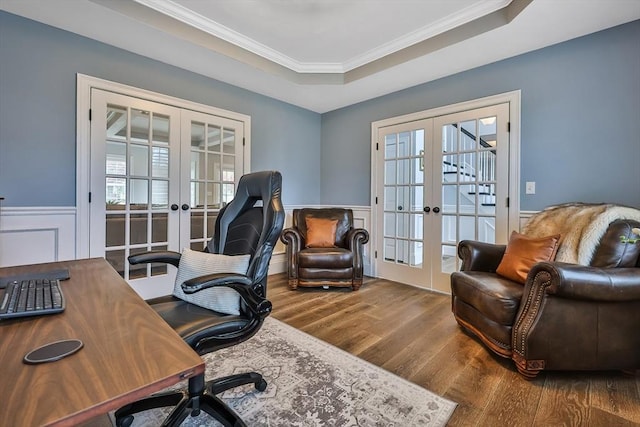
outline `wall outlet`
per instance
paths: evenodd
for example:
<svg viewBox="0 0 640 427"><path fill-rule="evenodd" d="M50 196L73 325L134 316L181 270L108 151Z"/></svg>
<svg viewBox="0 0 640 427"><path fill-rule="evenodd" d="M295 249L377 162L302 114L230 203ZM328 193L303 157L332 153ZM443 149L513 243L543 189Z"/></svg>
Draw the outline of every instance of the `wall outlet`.
<svg viewBox="0 0 640 427"><path fill-rule="evenodd" d="M536 192L536 183L534 182L526 182L525 191L526 194L535 194Z"/></svg>

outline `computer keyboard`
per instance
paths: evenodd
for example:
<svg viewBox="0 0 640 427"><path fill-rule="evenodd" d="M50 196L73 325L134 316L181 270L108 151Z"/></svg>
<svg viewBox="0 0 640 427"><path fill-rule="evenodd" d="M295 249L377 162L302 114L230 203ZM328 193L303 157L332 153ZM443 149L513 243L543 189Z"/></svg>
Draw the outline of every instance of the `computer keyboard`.
<svg viewBox="0 0 640 427"><path fill-rule="evenodd" d="M0 319L42 315L62 312L65 308L65 299L61 289L59 280L55 279L31 279L27 280L13 281L6 284L0 306Z"/></svg>

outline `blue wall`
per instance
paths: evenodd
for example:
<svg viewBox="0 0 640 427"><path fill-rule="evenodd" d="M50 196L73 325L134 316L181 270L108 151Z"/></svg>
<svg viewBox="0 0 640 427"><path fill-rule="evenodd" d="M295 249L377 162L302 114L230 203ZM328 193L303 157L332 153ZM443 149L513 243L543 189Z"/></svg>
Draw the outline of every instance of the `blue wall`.
<svg viewBox="0 0 640 427"><path fill-rule="evenodd" d="M80 73L161 93L249 115L252 119L252 145L251 170L278 169L283 173L283 203L318 204L320 200L320 162L299 161L302 159L320 159L321 118L319 114L107 45L4 12L0 13L0 194L6 198L2 206L75 206L76 150L76 74Z"/></svg>
<svg viewBox="0 0 640 427"><path fill-rule="evenodd" d="M613 202L640 207L640 20L624 25L485 66L324 114L322 120L321 200L323 204L370 205L370 168L371 122L391 117L521 89L521 210L539 210L548 205L573 201L596 202ZM524 195L525 181L536 181L536 195Z"/></svg>
<svg viewBox="0 0 640 427"><path fill-rule="evenodd" d="M0 196L5 196L4 206L75 206L75 144L76 72L246 114L252 117L252 170L279 169L284 175L284 204L337 204L369 206L370 200L370 128L373 121L518 89L522 90L521 143L521 210L538 210L548 205L570 201L616 202L640 207L640 20L621 26L482 67L321 115L245 90L23 18L0 11ZM536 181L537 195L524 195L524 181Z"/></svg>

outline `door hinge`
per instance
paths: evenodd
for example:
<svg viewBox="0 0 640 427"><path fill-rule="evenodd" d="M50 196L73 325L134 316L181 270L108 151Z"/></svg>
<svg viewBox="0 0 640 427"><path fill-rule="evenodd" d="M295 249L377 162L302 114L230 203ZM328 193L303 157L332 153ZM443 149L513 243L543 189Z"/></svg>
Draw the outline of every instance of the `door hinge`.
<svg viewBox="0 0 640 427"><path fill-rule="evenodd" d="M506 207L509 208L510 206L510 199L508 196L506 199Z"/></svg>
<svg viewBox="0 0 640 427"><path fill-rule="evenodd" d="M378 255L377 251L378 250L374 251L374 257L376 260Z"/></svg>
<svg viewBox="0 0 640 427"><path fill-rule="evenodd" d="M245 146L245 139L243 136L242 145Z"/></svg>
<svg viewBox="0 0 640 427"><path fill-rule="evenodd" d="M379 143L376 143L376 151L380 150L379 149Z"/></svg>
<svg viewBox="0 0 640 427"><path fill-rule="evenodd" d="M375 203L377 206L378 202L378 198L376 195L375 199Z"/></svg>
<svg viewBox="0 0 640 427"><path fill-rule="evenodd" d="M89 121L93 120L92 119L92 109L89 109Z"/></svg>
<svg viewBox="0 0 640 427"><path fill-rule="evenodd" d="M91 203L92 199L92 194L93 193L89 192L88 197L88 202Z"/></svg>
<svg viewBox="0 0 640 427"><path fill-rule="evenodd" d="M510 132L511 128L511 126L510 122L507 122L507 132Z"/></svg>

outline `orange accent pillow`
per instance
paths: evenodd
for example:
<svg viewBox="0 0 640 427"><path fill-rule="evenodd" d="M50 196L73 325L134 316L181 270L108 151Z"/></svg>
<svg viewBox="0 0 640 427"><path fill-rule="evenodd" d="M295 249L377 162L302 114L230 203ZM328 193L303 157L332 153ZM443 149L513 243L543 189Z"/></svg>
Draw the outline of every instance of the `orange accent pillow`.
<svg viewBox="0 0 640 427"><path fill-rule="evenodd" d="M526 282L527 275L534 264L544 261L550 261L554 260L559 245L560 235L555 235L538 238L531 238L514 231L513 230L504 255L496 271L497 274L523 284Z"/></svg>
<svg viewBox="0 0 640 427"><path fill-rule="evenodd" d="M305 218L307 231L306 242L306 248L317 248L334 247L335 245L336 231L338 219L334 220L320 218L309 217Z"/></svg>

